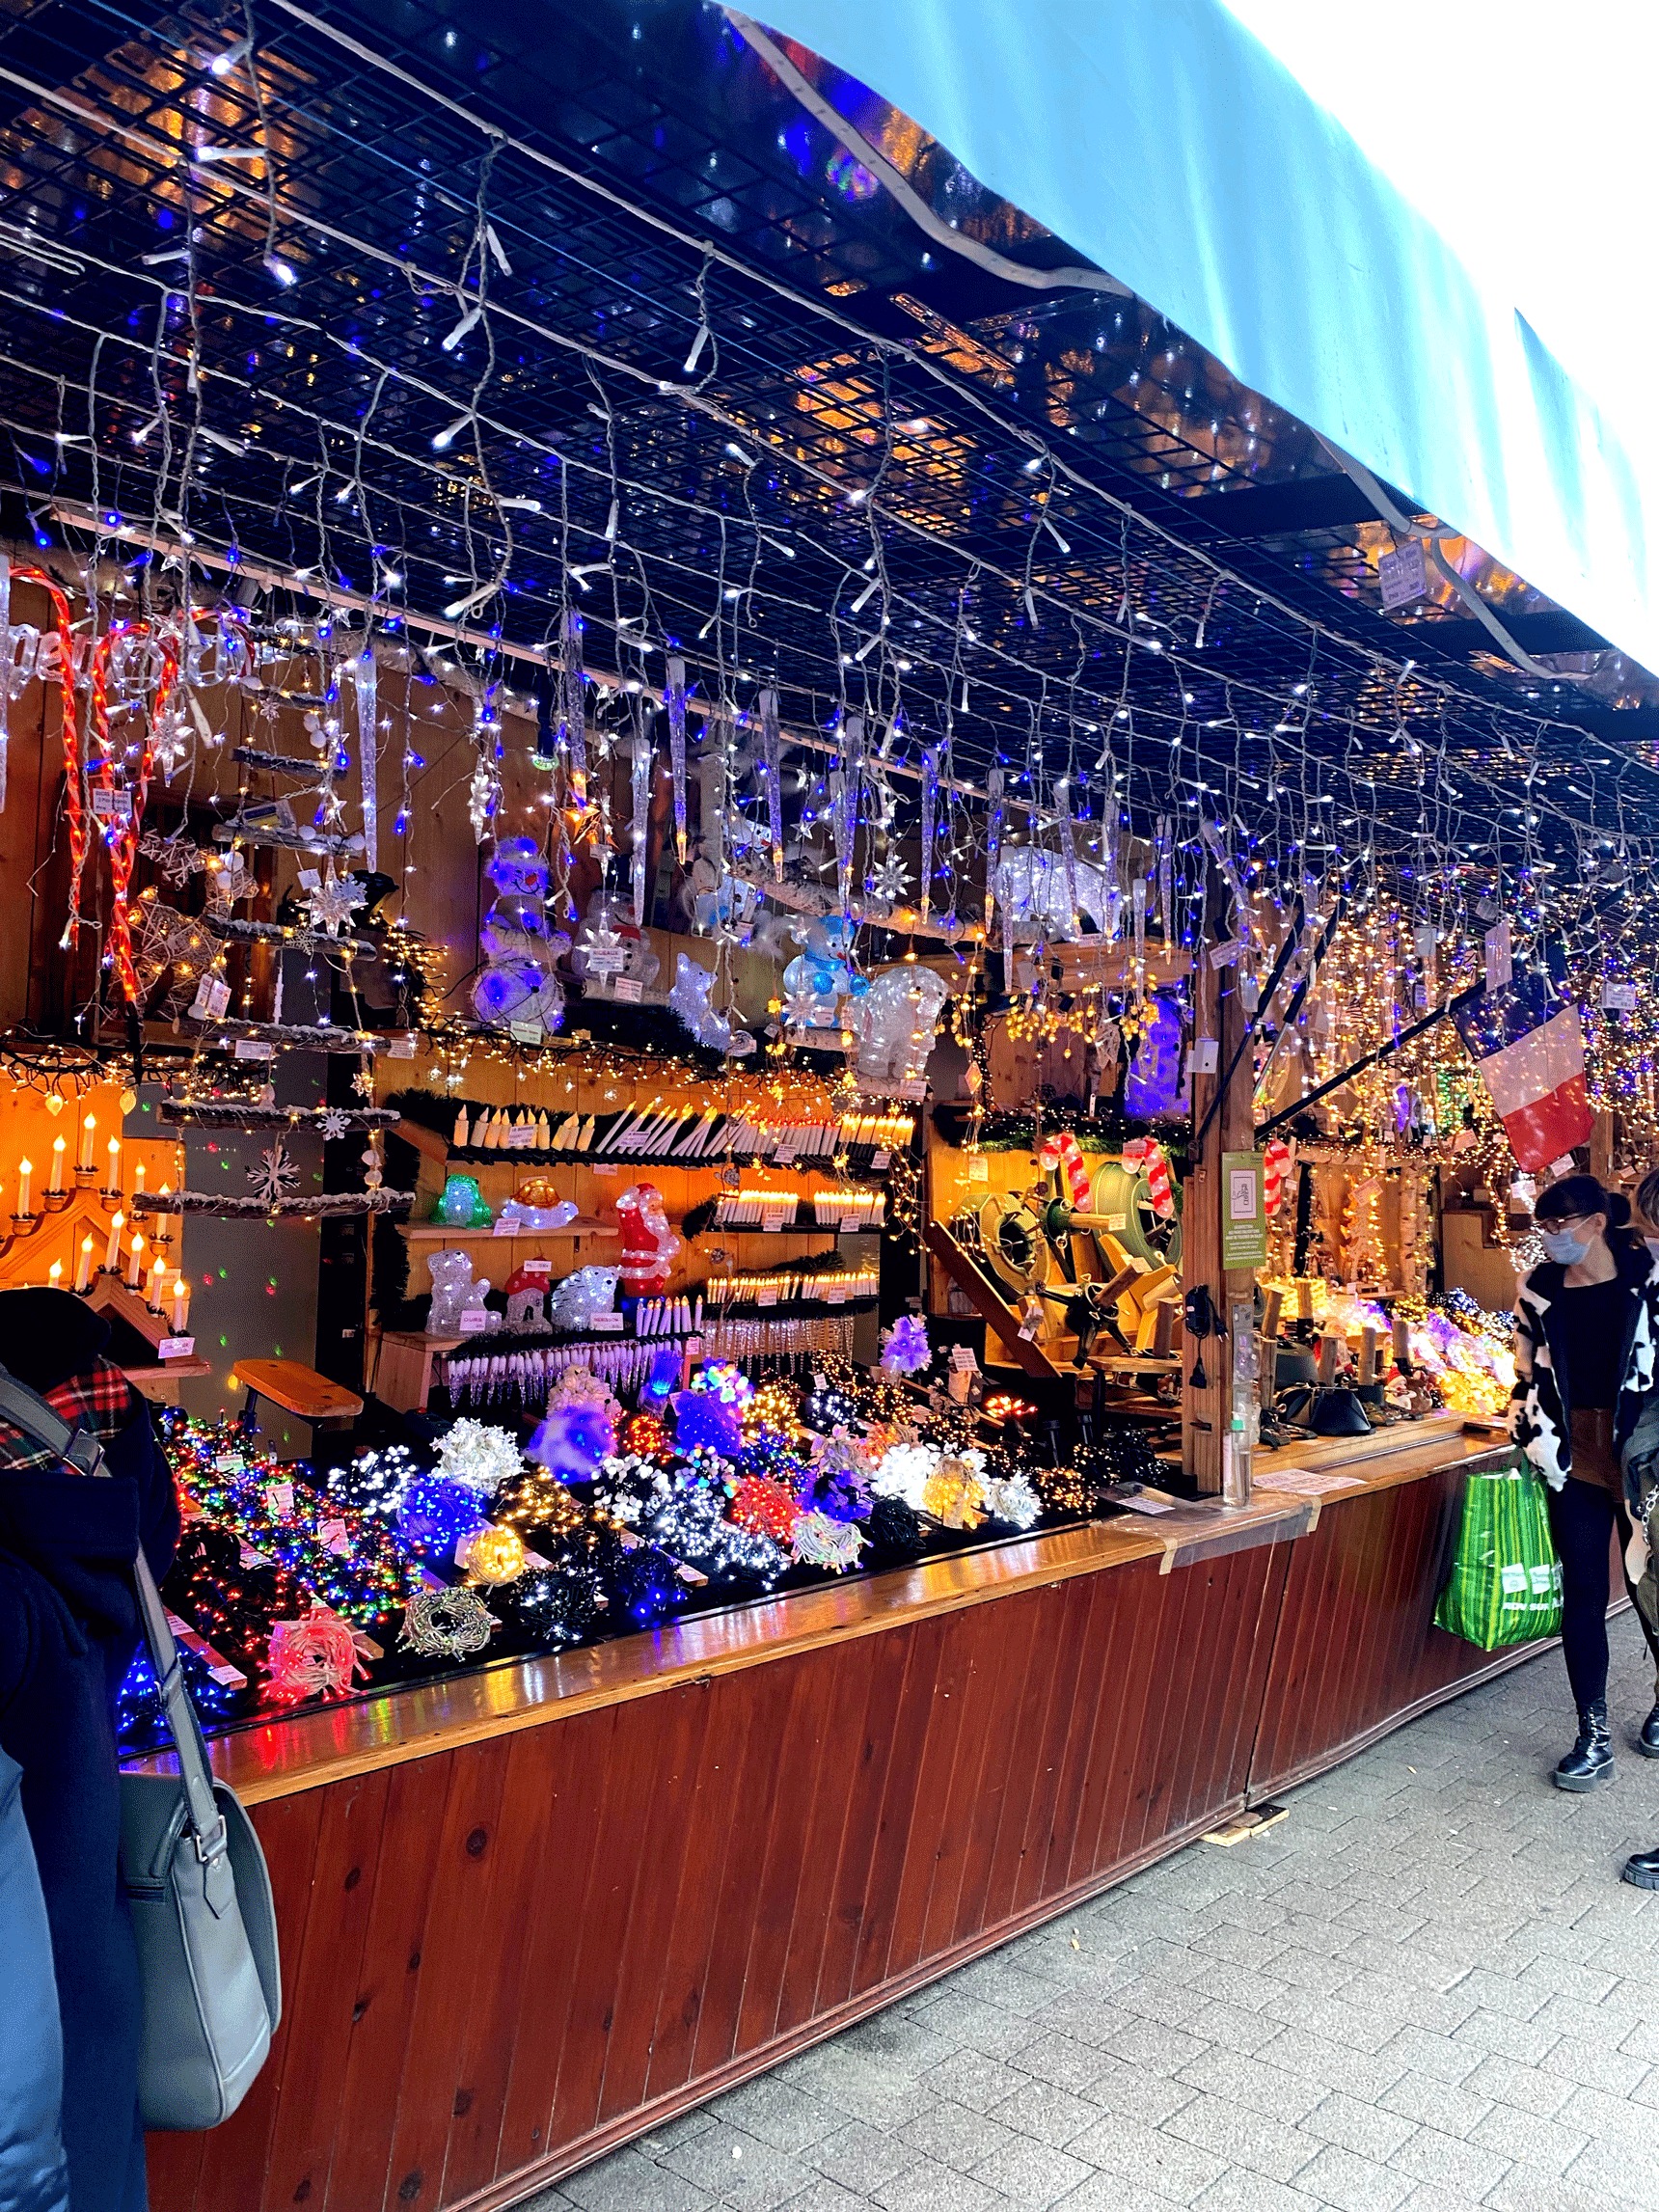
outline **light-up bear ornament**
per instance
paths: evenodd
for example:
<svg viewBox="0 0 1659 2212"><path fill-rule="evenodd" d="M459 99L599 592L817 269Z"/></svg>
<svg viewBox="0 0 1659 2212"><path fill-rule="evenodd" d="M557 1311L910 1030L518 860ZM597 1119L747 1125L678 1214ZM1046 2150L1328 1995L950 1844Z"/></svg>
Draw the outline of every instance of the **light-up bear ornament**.
<svg viewBox="0 0 1659 2212"><path fill-rule="evenodd" d="M922 1079L932 1048L938 1018L949 993L946 983L933 970L914 963L902 963L878 974L851 1013L849 1024L857 1038L857 1073L861 1079L881 1085L908 1084Z"/></svg>

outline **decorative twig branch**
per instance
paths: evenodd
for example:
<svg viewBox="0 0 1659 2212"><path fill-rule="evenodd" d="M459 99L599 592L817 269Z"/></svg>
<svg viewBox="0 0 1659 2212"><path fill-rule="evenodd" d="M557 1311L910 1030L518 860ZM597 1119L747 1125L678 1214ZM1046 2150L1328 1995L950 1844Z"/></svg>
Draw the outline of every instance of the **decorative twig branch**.
<svg viewBox="0 0 1659 2212"><path fill-rule="evenodd" d="M157 1107L157 1119L168 1125L231 1129L320 1129L329 1119L342 1120L347 1128L358 1130L387 1129L397 1124L402 1116L389 1108L318 1107L307 1108L251 1103L185 1102L165 1100Z"/></svg>
<svg viewBox="0 0 1659 2212"><path fill-rule="evenodd" d="M127 1202L133 1215L200 1214L234 1218L345 1216L374 1214L404 1215L411 1209L415 1193L380 1188L354 1192L322 1192L269 1201L254 1196L234 1196L206 1191L147 1192L134 1194Z"/></svg>

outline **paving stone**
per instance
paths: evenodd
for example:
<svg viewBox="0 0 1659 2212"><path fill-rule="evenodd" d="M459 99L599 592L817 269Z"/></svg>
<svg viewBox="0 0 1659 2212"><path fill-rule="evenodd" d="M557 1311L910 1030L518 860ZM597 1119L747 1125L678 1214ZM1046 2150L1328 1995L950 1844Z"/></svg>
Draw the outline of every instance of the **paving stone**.
<svg viewBox="0 0 1659 2212"><path fill-rule="evenodd" d="M1395 2109L1373 2104L1341 2091L1334 2091L1299 2121L1303 2131L1323 2143L1342 2147L1373 2161L1385 2162L1414 2133L1419 2122L1399 2114Z"/></svg>
<svg viewBox="0 0 1659 2212"><path fill-rule="evenodd" d="M1024 2138L1015 2138L1004 2147L975 2167L975 2177L989 2185L1012 2205L1035 2208L1048 2207L1074 2189L1092 2171L1091 2166L1058 2147Z"/></svg>
<svg viewBox="0 0 1659 2212"><path fill-rule="evenodd" d="M812 2174L801 2161L753 2136L719 2124L704 2135L673 2146L660 2162L662 2166L694 2184L721 2205L733 2207L733 2212L774 2212L809 2182Z"/></svg>
<svg viewBox="0 0 1659 2212"><path fill-rule="evenodd" d="M1222 2096L1201 2095L1171 2117L1162 2132L1219 2154L1226 2162L1244 2166L1280 2182L1290 2182L1318 2153L1320 2144L1297 2128L1237 2104Z"/></svg>
<svg viewBox="0 0 1659 2212"><path fill-rule="evenodd" d="M880 2188L871 2200L885 2212L995 2212L1005 2201L984 2184L950 2168L923 2160Z"/></svg>
<svg viewBox="0 0 1659 2212"><path fill-rule="evenodd" d="M1011 2128L963 2105L943 2101L900 2131L900 2139L919 2155L967 2172L1015 2139Z"/></svg>
<svg viewBox="0 0 1659 2212"><path fill-rule="evenodd" d="M1576 2124L1569 2105L1559 2118L1497 2108L1469 2132L1468 2140L1545 2171L1564 2174L1591 2141L1591 2130Z"/></svg>
<svg viewBox="0 0 1659 2212"><path fill-rule="evenodd" d="M1568 2082L1549 2072L1514 2061L1502 2054L1489 2054L1463 2079L1465 2089L1517 2110L1550 2116L1559 2113L1572 2091Z"/></svg>
<svg viewBox="0 0 1659 2212"><path fill-rule="evenodd" d="M1221 2176L1194 2201L1193 2212L1319 2212L1319 2201L1296 2188L1245 2170Z"/></svg>
<svg viewBox="0 0 1659 2212"><path fill-rule="evenodd" d="M1100 2116L1100 2107L1044 2079L1029 2081L992 2110L991 2117L1021 2135L1061 2148Z"/></svg>
<svg viewBox="0 0 1659 2212"><path fill-rule="evenodd" d="M1070 2154L1185 2204L1227 2171L1230 2161L1148 2125L1114 2114L1101 2118L1070 2144Z"/></svg>
<svg viewBox="0 0 1659 2212"><path fill-rule="evenodd" d="M1429 2076L1409 2071L1380 2096L1380 2107L1404 2118L1455 2136L1464 2137L1496 2107L1491 2097L1479 2093L1468 2083L1456 2087Z"/></svg>
<svg viewBox="0 0 1659 2212"><path fill-rule="evenodd" d="M1299 2121L1330 2093L1326 2085L1291 2074L1279 2066L1222 2051L1208 2052L1180 2077L1198 2090L1205 2090L1265 2116L1293 2123Z"/></svg>
<svg viewBox="0 0 1659 2212"><path fill-rule="evenodd" d="M825 2176L864 2197L916 2161L918 2154L895 2136L875 2126L855 2122L816 2144L805 2154L807 2162Z"/></svg>
<svg viewBox="0 0 1659 2212"><path fill-rule="evenodd" d="M1429 2128L1420 2128L1390 2159L1391 2168L1415 2179L1455 2186L1478 2198L1487 2194L1509 2170L1513 2160L1498 2152Z"/></svg>
<svg viewBox="0 0 1659 2212"><path fill-rule="evenodd" d="M583 2212L703 2212L714 2201L707 2193L685 2176L654 2163L630 2146L566 2177L558 2185L565 2197Z"/></svg>
<svg viewBox="0 0 1659 2212"><path fill-rule="evenodd" d="M707 2124L723 2121L746 2131L781 2149L794 2152L825 2139L845 2124L843 2115L833 2107L774 2075L767 2075L727 2093L697 2116L705 2120L705 2133ZM664 2143L664 2131L658 2129L648 2141Z"/></svg>
<svg viewBox="0 0 1659 2212"><path fill-rule="evenodd" d="M1401 2174L1341 2146L1331 2144L1298 2175L1298 2184L1319 2205L1338 2208L1340 2212L1397 2212L1410 2195L1413 2184Z"/></svg>

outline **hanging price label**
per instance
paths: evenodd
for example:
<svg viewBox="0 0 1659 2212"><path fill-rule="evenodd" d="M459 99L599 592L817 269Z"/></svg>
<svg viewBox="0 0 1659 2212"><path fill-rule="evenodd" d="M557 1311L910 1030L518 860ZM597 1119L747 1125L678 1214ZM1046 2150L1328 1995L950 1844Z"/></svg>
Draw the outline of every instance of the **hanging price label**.
<svg viewBox="0 0 1659 2212"><path fill-rule="evenodd" d="M1508 987L1512 979L1512 955L1510 923L1506 919L1498 921L1483 937L1484 979L1487 992L1494 992Z"/></svg>

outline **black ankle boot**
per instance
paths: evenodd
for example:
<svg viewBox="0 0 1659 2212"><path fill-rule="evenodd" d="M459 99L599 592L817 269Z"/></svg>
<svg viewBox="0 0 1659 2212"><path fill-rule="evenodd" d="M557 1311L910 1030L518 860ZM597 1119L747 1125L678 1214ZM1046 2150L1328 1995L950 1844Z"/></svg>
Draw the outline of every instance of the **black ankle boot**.
<svg viewBox="0 0 1659 2212"><path fill-rule="evenodd" d="M1614 1761L1605 1698L1579 1711L1579 1734L1572 1750L1558 1763L1553 1775L1557 1787L1570 1791L1586 1791L1614 1777Z"/></svg>
<svg viewBox="0 0 1659 2212"><path fill-rule="evenodd" d="M1656 1703L1644 1724L1636 1739L1636 1747L1641 1754L1649 1758L1659 1759L1659 1703Z"/></svg>
<svg viewBox="0 0 1659 2212"><path fill-rule="evenodd" d="M1635 1854L1626 1862L1622 1874L1622 1879L1636 1886L1659 1891L1659 1850Z"/></svg>

